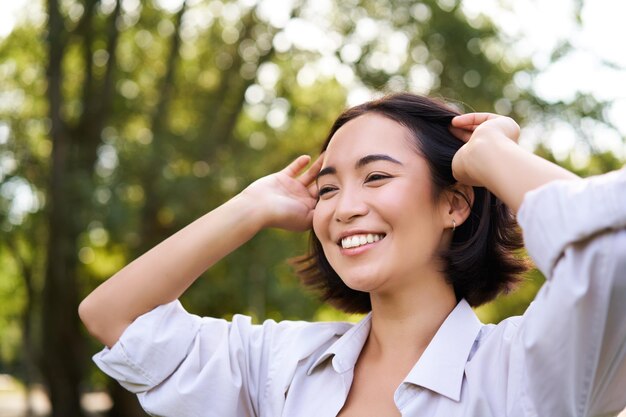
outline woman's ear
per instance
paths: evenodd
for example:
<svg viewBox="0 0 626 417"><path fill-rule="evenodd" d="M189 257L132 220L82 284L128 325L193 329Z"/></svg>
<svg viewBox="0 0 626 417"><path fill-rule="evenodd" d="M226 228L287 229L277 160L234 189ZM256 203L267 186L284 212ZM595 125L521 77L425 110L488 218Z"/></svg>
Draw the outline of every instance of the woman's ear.
<svg viewBox="0 0 626 417"><path fill-rule="evenodd" d="M446 202L445 206L447 218L444 223L453 229L464 223L469 216L474 202L474 192L473 187L468 185L457 183L445 192L445 198Z"/></svg>

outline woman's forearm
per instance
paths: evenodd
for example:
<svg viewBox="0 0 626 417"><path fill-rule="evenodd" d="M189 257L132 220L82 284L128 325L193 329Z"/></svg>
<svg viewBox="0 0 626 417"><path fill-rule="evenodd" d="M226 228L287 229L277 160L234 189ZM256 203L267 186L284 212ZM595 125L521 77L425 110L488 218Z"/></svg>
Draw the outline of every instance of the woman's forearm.
<svg viewBox="0 0 626 417"><path fill-rule="evenodd" d="M554 180L563 179L575 179L579 177L563 168L521 148L514 142L501 133L502 137L482 138L476 138L476 143L471 147L466 159L471 161L471 167L468 167L469 175L478 183L484 186L498 197L513 211L517 213L526 193Z"/></svg>
<svg viewBox="0 0 626 417"><path fill-rule="evenodd" d="M126 328L134 319L160 305L172 301L180 296L201 274L218 261L254 236L263 227L263 221L256 206L240 195L205 215L170 237L128 265L101 285L82 302L79 309L79 314L89 331L107 346L111 346L115 343Z"/></svg>
<svg viewBox="0 0 626 417"><path fill-rule="evenodd" d="M134 261L101 285L80 304L79 314L91 334L110 347L116 342L124 331L136 318L158 306L177 299L201 274L218 261L250 239L264 227L275 227L296 231L305 231L311 227L312 214L317 200L316 189L311 187L323 162L320 158L301 174L310 160L309 156L300 156L282 170L255 181L237 196L189 225L161 243Z"/></svg>

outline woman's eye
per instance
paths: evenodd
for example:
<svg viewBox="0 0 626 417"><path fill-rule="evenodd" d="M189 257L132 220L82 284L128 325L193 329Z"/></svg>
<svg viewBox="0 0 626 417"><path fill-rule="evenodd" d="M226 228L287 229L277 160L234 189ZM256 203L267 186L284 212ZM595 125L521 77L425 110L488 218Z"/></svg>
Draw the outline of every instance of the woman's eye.
<svg viewBox="0 0 626 417"><path fill-rule="evenodd" d="M323 186L319 188L318 194L320 197L331 192L335 190L335 187L327 186Z"/></svg>
<svg viewBox="0 0 626 417"><path fill-rule="evenodd" d="M366 179L366 182L376 181L386 179L391 177L387 175L379 173L373 173L369 175L368 175Z"/></svg>

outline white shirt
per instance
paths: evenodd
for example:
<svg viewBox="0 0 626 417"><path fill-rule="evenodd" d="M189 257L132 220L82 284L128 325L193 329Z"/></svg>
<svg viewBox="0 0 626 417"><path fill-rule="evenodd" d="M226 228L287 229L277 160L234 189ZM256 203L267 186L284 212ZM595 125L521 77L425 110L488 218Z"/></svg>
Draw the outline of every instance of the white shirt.
<svg viewBox="0 0 626 417"><path fill-rule="evenodd" d="M394 393L395 403L403 416L438 417L524 417L615 416L626 406L626 170L575 182L554 182L527 194L517 219L523 229L527 249L548 280L523 316L510 318L497 325L482 325L464 299L448 316L417 363ZM189 315L176 300L137 318L110 350L106 348L93 358L101 369L137 395L146 411L155 416L192 417L332 417L337 415L347 398L357 360L370 329L370 315L357 324L265 321L262 325L253 325L248 317L237 315L230 321Z"/></svg>

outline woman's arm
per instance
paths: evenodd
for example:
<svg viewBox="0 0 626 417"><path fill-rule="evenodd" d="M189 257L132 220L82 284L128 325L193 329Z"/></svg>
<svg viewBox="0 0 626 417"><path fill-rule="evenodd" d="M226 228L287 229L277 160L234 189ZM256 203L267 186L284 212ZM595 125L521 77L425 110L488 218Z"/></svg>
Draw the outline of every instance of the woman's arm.
<svg viewBox="0 0 626 417"><path fill-rule="evenodd" d="M626 406L626 320L626 206L626 171L622 170L576 181L555 181L527 194L518 217L528 252L547 279L519 324L519 330L511 345L510 364L520 372L510 378L520 382L520 407L525 409L526 415L549 416L602 416L615 415Z"/></svg>
<svg viewBox="0 0 626 417"><path fill-rule="evenodd" d="M516 146L519 127L509 118L487 114L468 114L453 119L451 132L467 142L454 157L453 168L455 178L464 183L486 187L517 212L523 202L518 218L528 251L547 280L519 323L519 330L511 344L507 390L511 393L510 415L571 416L614 415L625 407L624 387L626 383L626 302L626 184L626 171L620 171L576 181L567 181L577 176Z"/></svg>
<svg viewBox="0 0 626 417"><path fill-rule="evenodd" d="M516 143L519 136L519 126L510 118L488 113L469 113L453 118L451 132L459 138L467 142L455 155L452 163L453 173L458 181L465 184L485 187L497 196L513 211L517 212L526 193L553 180L562 179L578 179L576 175L519 147Z"/></svg>
<svg viewBox="0 0 626 417"><path fill-rule="evenodd" d="M297 177L311 159L302 155L281 171L258 180L232 199L192 223L135 260L97 288L79 306L79 315L91 334L109 347L113 345L124 331L136 318L160 305L175 300L207 269L254 236L257 232L266 227L280 227L288 230L301 231L309 229L317 197L313 183L322 163L321 157L305 172Z"/></svg>

